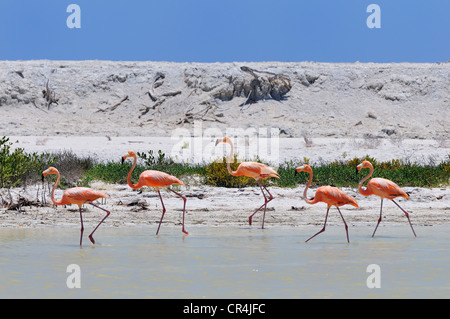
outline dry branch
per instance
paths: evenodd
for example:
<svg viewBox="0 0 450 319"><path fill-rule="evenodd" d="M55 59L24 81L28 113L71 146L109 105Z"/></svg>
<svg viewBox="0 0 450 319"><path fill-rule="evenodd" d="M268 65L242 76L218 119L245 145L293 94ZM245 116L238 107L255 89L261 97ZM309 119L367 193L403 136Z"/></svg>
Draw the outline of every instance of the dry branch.
<svg viewBox="0 0 450 319"><path fill-rule="evenodd" d="M96 113L99 112L113 111L122 103L127 100L128 100L128 96L127 96L123 98L120 102L116 104L111 107L105 108L107 109L98 109L96 112Z"/></svg>
<svg viewBox="0 0 450 319"><path fill-rule="evenodd" d="M47 109L49 109L51 104L54 103L58 105L58 103L59 99L56 99L56 96L54 92L48 87L49 80L47 80L46 86L45 90L42 91L43 95L47 103Z"/></svg>
<svg viewBox="0 0 450 319"><path fill-rule="evenodd" d="M149 96L152 100L154 102L156 102L158 99L155 94L154 89L162 85L162 82L155 83L160 79L164 79L165 77L165 75L163 73L159 72L157 72L152 81L152 85L151 89L147 92Z"/></svg>

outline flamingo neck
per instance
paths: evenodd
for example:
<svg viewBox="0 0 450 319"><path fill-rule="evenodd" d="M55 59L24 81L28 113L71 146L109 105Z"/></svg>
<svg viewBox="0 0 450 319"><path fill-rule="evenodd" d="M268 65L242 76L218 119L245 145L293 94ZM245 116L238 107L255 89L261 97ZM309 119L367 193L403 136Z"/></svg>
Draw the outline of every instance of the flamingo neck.
<svg viewBox="0 0 450 319"><path fill-rule="evenodd" d="M310 174L309 180L305 188L303 195L303 199L309 204L313 204L315 203L314 199L312 200L308 199L307 196L307 191L312 183L313 175L312 171L309 172L309 176Z"/></svg>
<svg viewBox="0 0 450 319"><path fill-rule="evenodd" d="M56 205L61 205L63 204L62 199L58 201L54 198L54 194L55 190L56 189L60 182L60 175L58 171L57 172L57 180L52 190L51 194L51 198L52 202Z"/></svg>
<svg viewBox="0 0 450 319"><path fill-rule="evenodd" d="M359 182L358 189L361 194L367 196L373 194L366 188L368 187L364 188L363 187L364 182L372 176L373 172L373 166L370 166L370 171L368 175L366 176Z"/></svg>
<svg viewBox="0 0 450 319"><path fill-rule="evenodd" d="M229 157L227 163L227 168L228 172L232 175L236 175L236 171L233 172L231 168L231 161L233 161L234 150L233 145L230 140L230 142L226 142L230 145L231 148Z"/></svg>
<svg viewBox="0 0 450 319"><path fill-rule="evenodd" d="M128 174L127 178L127 182L128 186L132 188L133 189L137 189L141 187L139 184L139 182L135 185L132 183L131 179L131 175L136 165L137 161L137 160L136 156L133 156L134 161L131 169Z"/></svg>

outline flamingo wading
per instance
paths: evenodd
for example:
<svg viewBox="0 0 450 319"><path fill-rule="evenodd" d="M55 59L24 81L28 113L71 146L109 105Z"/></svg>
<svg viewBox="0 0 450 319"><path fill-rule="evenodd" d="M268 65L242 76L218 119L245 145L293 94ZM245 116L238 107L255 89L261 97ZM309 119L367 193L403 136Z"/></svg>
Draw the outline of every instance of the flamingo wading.
<svg viewBox="0 0 450 319"><path fill-rule="evenodd" d="M372 237L374 237L376 231L382 219L382 215L383 199L388 198L397 205L404 213L407 218L412 230L415 237L416 237L416 234L410 220L409 215L393 198L399 197L403 197L409 199L408 194L404 191L396 184L388 179L380 178L373 178L368 181L366 189L362 186L365 181L372 176L374 168L372 164L368 161L364 161L357 166L357 172L363 168L369 168L370 170L369 174L361 180L359 184L358 189L361 194L365 196L374 195L381 197L381 201L380 214L377 224L373 233Z"/></svg>
<svg viewBox="0 0 450 319"><path fill-rule="evenodd" d="M183 196L169 187L171 185L184 185L184 183L177 178L166 173L154 170L147 170L141 173L137 184L133 184L131 181L131 175L136 165L137 160L135 151L129 151L128 154L122 157L122 163L128 158L130 157L134 159L133 165L128 175L127 180L127 184L133 189L138 189L144 186L156 188L162 205L163 210L156 234L158 236L159 231L164 215L166 211L160 192L159 188L165 187L172 192L183 199L184 203L183 209L182 230L183 233L188 234L188 233L185 229L184 223L185 217L186 197Z"/></svg>
<svg viewBox="0 0 450 319"><path fill-rule="evenodd" d="M231 139L226 136L222 139L216 140L216 147L218 143L226 143L230 145L231 149L228 161L227 162L227 169L230 174L234 176L246 176L252 178L256 180L259 186L264 197L265 202L251 215L249 217L249 225L253 224L252 223L252 217L260 210L264 207L263 219L262 224L262 229L264 229L264 222L267 203L274 199L273 195L272 195L264 185L262 185L260 180L265 178L272 177L279 178L279 174L272 168L264 164L255 162L242 162L238 167L236 171L232 171L230 164L233 159L233 145ZM268 194L268 199L264 193L264 189Z"/></svg>
<svg viewBox="0 0 450 319"><path fill-rule="evenodd" d="M80 214L81 227L80 244L81 247L82 243L82 239L84 230L82 214L82 205L87 203L102 210L106 212L106 215L95 228L89 236L90 241L95 245L95 241L93 237L94 233L97 229L110 214L111 212L92 203L99 198L109 198L110 196L104 193L90 188L84 187L76 187L68 189L63 193L62 197L58 202L54 197L54 193L56 188L59 184L60 180L60 174L58 170L53 167L49 167L48 169L42 172L42 182L45 176L51 174L57 175L57 180L52 190L51 194L51 198L52 202L56 205L64 205L73 204L78 205Z"/></svg>
<svg viewBox="0 0 450 319"><path fill-rule="evenodd" d="M342 214L339 207L348 204L359 208L357 201L352 197L347 194L343 191L335 187L331 186L325 186L319 187L315 193L314 198L310 199L307 198L307 191L310 186L312 182L313 177L313 173L312 169L309 165L305 164L303 166L296 168L295 175L302 171L310 174L309 181L306 186L303 194L303 198L307 204L315 204L319 202L323 202L327 204L327 210L324 225L322 229L314 235L307 239L306 242L313 238L319 234L325 231L329 210L331 206L335 206L337 209L344 223L347 236L347 242L349 242L348 227Z"/></svg>

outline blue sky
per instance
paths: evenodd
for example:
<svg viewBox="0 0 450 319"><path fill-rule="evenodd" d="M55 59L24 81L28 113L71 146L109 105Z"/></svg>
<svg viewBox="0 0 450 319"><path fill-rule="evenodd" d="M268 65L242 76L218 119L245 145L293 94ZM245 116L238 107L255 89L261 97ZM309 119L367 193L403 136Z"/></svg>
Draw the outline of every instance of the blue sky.
<svg viewBox="0 0 450 319"><path fill-rule="evenodd" d="M158 1L116 0L0 0L0 60L25 60L34 59L79 60L93 59L106 60L168 61L181 62L283 61L352 62L444 62L450 60L450 0L308 0L162 0ZM369 29L366 24L367 14L366 9L370 3L379 4L381 11L381 29ZM69 14L65 11L71 2L81 7L81 29L69 29L65 22Z"/></svg>

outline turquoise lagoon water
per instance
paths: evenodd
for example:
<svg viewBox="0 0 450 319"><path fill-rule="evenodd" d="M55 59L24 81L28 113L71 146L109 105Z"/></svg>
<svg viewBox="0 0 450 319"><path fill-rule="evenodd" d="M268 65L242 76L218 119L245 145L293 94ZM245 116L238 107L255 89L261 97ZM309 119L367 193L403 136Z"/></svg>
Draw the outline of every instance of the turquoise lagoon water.
<svg viewBox="0 0 450 319"><path fill-rule="evenodd" d="M183 236L179 228L171 227L162 228L158 237L152 227L126 228L102 227L96 233L97 245L91 245L86 236L90 229L85 230L83 246L79 246L79 229L66 228L60 229L0 229L0 298L7 298L450 298L450 239L449 228L445 226L415 227L418 237L414 238L408 225L380 227L375 238L371 238L372 227L349 227L350 244L347 244L343 227L327 227L326 231L307 243L303 242L321 227L269 228L265 229L242 227L212 228L189 226L190 236ZM375 276L380 288L369 288L367 283L368 277ZM379 265L376 273L367 268L373 264ZM75 272L67 267L74 264L78 266ZM80 287L68 288L78 283Z"/></svg>

